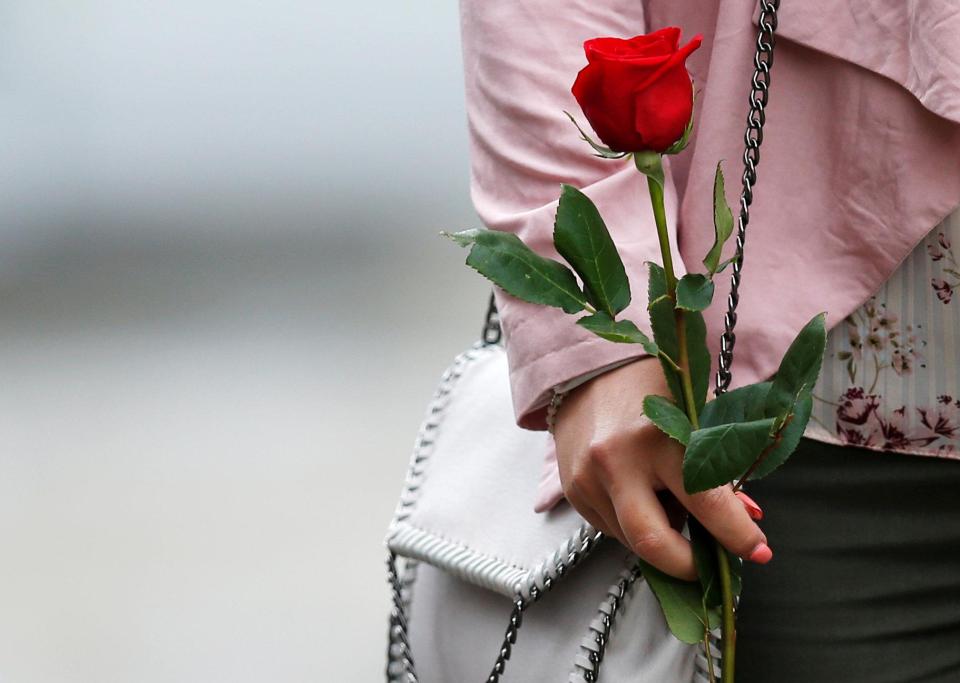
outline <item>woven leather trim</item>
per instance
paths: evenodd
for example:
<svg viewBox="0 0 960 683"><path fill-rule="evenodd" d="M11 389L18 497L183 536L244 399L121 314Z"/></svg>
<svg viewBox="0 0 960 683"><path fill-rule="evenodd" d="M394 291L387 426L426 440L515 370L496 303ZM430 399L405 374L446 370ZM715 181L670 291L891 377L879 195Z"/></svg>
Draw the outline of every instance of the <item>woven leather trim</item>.
<svg viewBox="0 0 960 683"><path fill-rule="evenodd" d="M427 562L469 582L511 597L518 593L519 587L527 583L530 571L510 565L502 560L485 555L458 543L447 540L409 524L401 523L395 527L393 535L389 538L389 547L398 554Z"/></svg>
<svg viewBox="0 0 960 683"><path fill-rule="evenodd" d="M459 379L470 364L492 353L502 352L496 347L478 342L457 357L443 374L428 408L416 440L398 505L388 531L386 544L394 553L427 562L466 580L512 598L519 595L527 599L534 588L547 592L563 573L571 556L579 552L585 540L597 536L597 531L586 522L569 538L532 570L528 570L411 524L408 520L416 505L426 478L427 466L452 393Z"/></svg>

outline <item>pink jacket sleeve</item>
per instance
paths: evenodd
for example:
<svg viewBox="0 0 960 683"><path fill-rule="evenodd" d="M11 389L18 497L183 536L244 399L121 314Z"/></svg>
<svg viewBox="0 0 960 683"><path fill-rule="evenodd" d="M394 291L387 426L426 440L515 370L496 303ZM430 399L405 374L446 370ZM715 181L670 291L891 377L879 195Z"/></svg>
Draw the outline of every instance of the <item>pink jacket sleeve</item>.
<svg viewBox="0 0 960 683"><path fill-rule="evenodd" d="M805 0L783 4L767 125L749 233L734 366L734 386L769 378L793 336L814 314L826 310L833 326L874 293L931 228L960 203L960 16L947 2L905 3L901 0ZM629 163L593 159L561 110L581 114L568 88L584 63L582 40L601 35L627 37L667 25L680 26L685 35L704 33L704 45L688 62L698 88L696 129L691 147L672 161L667 197L669 222L687 266L697 265L711 244L711 190L714 165L724 159L731 201L737 191L756 29L754 0L606 0L592 3L557 0L461 0L462 36L471 147L471 196L483 222L490 228L513 231L542 254L551 255L552 222L561 181L580 187L595 200L622 252L633 287L634 301L626 316L644 322L645 262L658 256L645 185ZM550 387L640 350L591 337L561 311L531 306L499 293L518 423L540 429ZM718 302L706 316L715 355L723 311ZM725 298L726 277L718 281L717 302Z"/></svg>
<svg viewBox="0 0 960 683"><path fill-rule="evenodd" d="M646 260L661 260L645 181L629 159L617 161L597 159L562 111L570 111L587 127L570 89L576 75L585 63L582 41L600 34L633 35L644 31L643 7L635 0L589 3L553 3L542 0L461 0L462 39L471 157L471 196L478 215L488 228L513 232L542 255L558 258L552 247L553 224L561 182L581 188L596 203L621 252L630 279L633 301L624 316L646 326ZM639 345L608 343L574 324L576 318L557 309L528 304L497 290L497 297L508 355L515 412L520 426L542 430L545 406L553 386L619 360L644 355ZM668 182L666 197L668 220L675 238L677 202L672 182ZM674 257L683 273L679 252Z"/></svg>

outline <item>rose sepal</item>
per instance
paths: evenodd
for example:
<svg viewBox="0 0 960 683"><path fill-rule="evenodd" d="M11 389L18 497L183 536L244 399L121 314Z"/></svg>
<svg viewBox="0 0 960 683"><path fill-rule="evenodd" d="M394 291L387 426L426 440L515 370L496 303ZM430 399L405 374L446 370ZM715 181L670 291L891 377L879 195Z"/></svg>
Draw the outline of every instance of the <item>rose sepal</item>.
<svg viewBox="0 0 960 683"><path fill-rule="evenodd" d="M583 129L576 120L574 116L568 112L564 110L564 114L571 120L580 133L582 139L588 143L595 151L595 156L607 159L621 159L628 156L629 152L617 152L608 147L597 142L590 137Z"/></svg>

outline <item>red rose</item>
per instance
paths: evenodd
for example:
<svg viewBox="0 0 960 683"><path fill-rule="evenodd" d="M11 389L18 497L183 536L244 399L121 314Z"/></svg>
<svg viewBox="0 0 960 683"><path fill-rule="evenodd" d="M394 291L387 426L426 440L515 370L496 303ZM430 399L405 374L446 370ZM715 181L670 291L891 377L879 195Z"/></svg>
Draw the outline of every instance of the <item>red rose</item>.
<svg viewBox="0 0 960 683"><path fill-rule="evenodd" d="M685 65L686 58L701 45L702 36L696 35L686 46L679 47L680 28L668 27L647 35L641 35L628 39L604 37L587 40L584 44L588 65L580 71L572 88L574 95L595 132L606 145L618 152L654 151L663 152L680 139L692 115L693 95L690 76Z"/></svg>

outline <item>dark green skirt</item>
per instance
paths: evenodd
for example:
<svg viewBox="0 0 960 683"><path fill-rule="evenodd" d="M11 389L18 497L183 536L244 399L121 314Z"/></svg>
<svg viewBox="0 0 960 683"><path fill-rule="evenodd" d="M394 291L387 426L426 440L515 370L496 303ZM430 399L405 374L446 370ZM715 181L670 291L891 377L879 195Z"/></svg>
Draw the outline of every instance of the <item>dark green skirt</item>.
<svg viewBox="0 0 960 683"><path fill-rule="evenodd" d="M745 489L761 506L766 514L761 524L775 553L768 566L745 563L744 587L738 615L737 683L855 683L960 682L960 461L871 451L859 448L834 446L805 439L789 462L769 478L748 484Z"/></svg>

